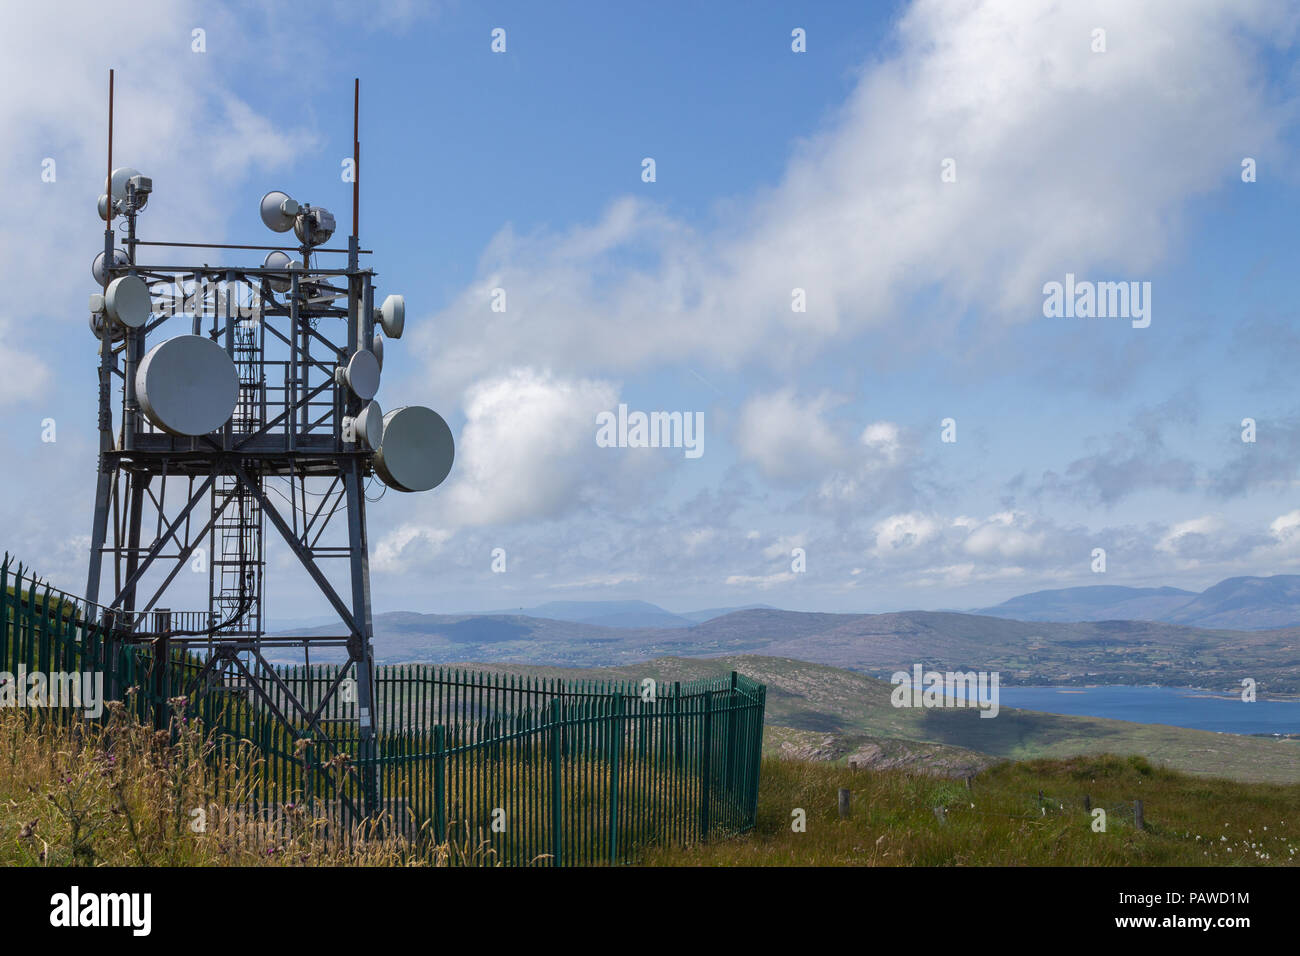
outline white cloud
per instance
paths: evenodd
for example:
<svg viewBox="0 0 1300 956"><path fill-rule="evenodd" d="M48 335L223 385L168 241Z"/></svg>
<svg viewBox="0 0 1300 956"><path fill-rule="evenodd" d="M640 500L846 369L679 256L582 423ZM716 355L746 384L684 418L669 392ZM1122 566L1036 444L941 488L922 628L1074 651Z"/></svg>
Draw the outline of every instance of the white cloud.
<svg viewBox="0 0 1300 956"><path fill-rule="evenodd" d="M1173 555L1179 555L1194 550L1203 550L1207 543L1212 544L1214 538L1227 527L1226 523L1220 516L1208 515L1174 523L1161 538L1156 546L1157 550Z"/></svg>
<svg viewBox="0 0 1300 956"><path fill-rule="evenodd" d="M1039 554L1043 549L1048 537L1043 530L1035 529L1033 517L1026 514L1013 512L1002 512L991 516L981 524L969 529L962 548L968 553L984 559L1005 559L1020 561Z"/></svg>
<svg viewBox="0 0 1300 956"><path fill-rule="evenodd" d="M449 530L406 524L386 534L373 550L371 558L372 569L377 572L399 574L437 555L453 534Z"/></svg>
<svg viewBox="0 0 1300 956"><path fill-rule="evenodd" d="M926 515L914 513L892 515L876 523L873 529L875 543L872 550L878 557L887 557L897 552L914 549L932 540L939 534L941 527L938 521Z"/></svg>
<svg viewBox="0 0 1300 956"><path fill-rule="evenodd" d="M854 92L818 134L803 142L774 188L736 205L733 217L705 235L641 199L614 200L600 220L562 232L521 235L506 227L484 255L481 273L509 290L510 312L491 313L479 280L427 326L424 345L436 380L467 382L504 362L544 362L565 375L624 370L697 356L730 368L755 359L782 368L816 353L841 332L879 327L898 343L929 341L971 304L987 310L992 325L1041 319L1041 286L1049 278L1119 265L1139 275L1152 269L1179 233L1179 213L1188 200L1222 186L1246 145L1257 154L1269 154L1288 115L1272 108L1257 79L1257 47L1291 38L1297 17L1281 0L1200 2L1168 0L1041 4L1030 12L1020 0L918 0L902 14L893 55L864 67ZM935 290L954 307L918 313L903 306L912 293ZM1091 52L1091 31L1102 22L1108 31L1108 53ZM791 290L807 290L808 312L791 311ZM956 159L957 182L940 182L940 163Z"/></svg>
<svg viewBox="0 0 1300 956"><path fill-rule="evenodd" d="M819 475L843 460L845 451L842 442L822 416L836 402L827 394L803 400L788 388L773 393L751 397L741 409L735 432L735 444L741 457L754 462L767 477L779 481L795 481Z"/></svg>
<svg viewBox="0 0 1300 956"><path fill-rule="evenodd" d="M17 331L16 323L0 315L0 341L6 342L4 375L0 375L0 401L9 406L38 399L43 395L51 380L50 368L38 355L27 347L33 338L29 330Z"/></svg>
<svg viewBox="0 0 1300 956"><path fill-rule="evenodd" d="M1297 539L1300 534L1300 510L1294 510L1278 517L1270 523L1269 530L1272 536L1281 542L1288 543Z"/></svg>
<svg viewBox="0 0 1300 956"><path fill-rule="evenodd" d="M869 449L879 454L885 464L894 464L902 451L900 429L897 424L886 421L879 421L870 424L864 429L860 437L861 443Z"/></svg>
<svg viewBox="0 0 1300 956"><path fill-rule="evenodd" d="M595 446L596 413L617 407L616 388L609 382L563 379L529 368L521 368L470 387L465 398L466 421L458 440L457 458L448 487L439 497L446 520L458 526L498 524L556 516L581 506L584 489L592 480L599 453L612 451Z"/></svg>

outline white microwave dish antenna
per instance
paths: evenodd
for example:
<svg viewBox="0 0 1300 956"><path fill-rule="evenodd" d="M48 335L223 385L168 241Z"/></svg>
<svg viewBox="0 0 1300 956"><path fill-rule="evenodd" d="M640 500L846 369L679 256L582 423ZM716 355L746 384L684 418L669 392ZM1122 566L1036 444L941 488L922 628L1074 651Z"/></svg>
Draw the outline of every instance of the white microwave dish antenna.
<svg viewBox="0 0 1300 956"><path fill-rule="evenodd" d="M383 431L383 414L381 406L375 401L370 401L357 415L353 421L353 426L356 439L372 450L378 449L382 441Z"/></svg>
<svg viewBox="0 0 1300 956"><path fill-rule="evenodd" d="M443 482L449 473L454 459L454 440L449 426L437 412L422 406L406 406L389 412L384 417L383 437L374 457L375 472L388 486L400 491L415 492L431 490Z"/></svg>
<svg viewBox="0 0 1300 956"><path fill-rule="evenodd" d="M273 290L280 293L288 292L291 286L289 271L301 271L303 268L301 263L282 251L272 251L264 259L263 268L282 270L286 273L282 276L278 275L268 277L268 283Z"/></svg>
<svg viewBox="0 0 1300 956"><path fill-rule="evenodd" d="M134 177L141 175L138 170L131 167L118 167L113 170L110 178L106 181L105 190L115 201L125 201L127 197L127 184Z"/></svg>
<svg viewBox="0 0 1300 956"><path fill-rule="evenodd" d="M109 316L128 328L140 328L146 324L152 311L152 300L148 286L144 279L138 276L127 275L113 280L108 286L104 296L105 310Z"/></svg>
<svg viewBox="0 0 1300 956"><path fill-rule="evenodd" d="M379 309L379 322L385 334L390 338L399 339L404 329L405 307L404 297L400 295L388 295Z"/></svg>
<svg viewBox="0 0 1300 956"><path fill-rule="evenodd" d="M232 416L238 396L239 384L238 373L234 363L222 347L212 340L200 335L181 335L162 342L147 353L136 370L136 388L139 404L149 421L162 430L177 436L198 436L207 434L223 426Z"/></svg>
<svg viewBox="0 0 1300 956"><path fill-rule="evenodd" d="M278 233L286 232L294 227L295 220L300 210L299 204L285 193L278 190L274 190L264 195L260 203L260 213L263 223L271 230Z"/></svg>
<svg viewBox="0 0 1300 956"><path fill-rule="evenodd" d="M92 275L97 285L103 286L107 280L107 276L104 266L104 253L100 251L92 262ZM119 248L113 248L113 262L115 266L128 265L130 260L125 251Z"/></svg>
<svg viewBox="0 0 1300 956"><path fill-rule="evenodd" d="M373 352L362 349L355 352L344 369L342 377L344 382L355 395L365 401L373 399L378 390L380 381L380 365Z"/></svg>

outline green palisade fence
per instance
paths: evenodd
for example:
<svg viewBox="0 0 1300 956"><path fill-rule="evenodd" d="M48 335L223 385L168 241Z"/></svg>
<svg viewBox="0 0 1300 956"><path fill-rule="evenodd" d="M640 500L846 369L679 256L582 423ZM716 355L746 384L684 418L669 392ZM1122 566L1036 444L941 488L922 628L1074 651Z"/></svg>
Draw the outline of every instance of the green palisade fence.
<svg viewBox="0 0 1300 956"><path fill-rule="evenodd" d="M148 646L123 646L86 603L33 582L5 556L0 580L0 671L103 672L105 687L123 690L127 706L143 723L154 720L156 706L189 691L185 716L218 733L214 759L242 772L261 808L305 799L344 833L361 815L362 777L371 772L378 781L383 825L422 847L450 842L464 861L521 865L584 865L633 861L650 844L688 844L751 829L755 822L766 689L743 675L659 686L649 698L632 682L566 681L412 664L376 668L377 747L363 762L355 736L355 709L347 682L321 707L341 673L337 665L275 667L276 681L262 681L271 700L255 697L243 681L229 676L192 687L204 661L175 648L161 666ZM274 713L294 714L287 691L321 717L312 733L305 717L289 728ZM39 719L70 720L71 708L44 711Z"/></svg>

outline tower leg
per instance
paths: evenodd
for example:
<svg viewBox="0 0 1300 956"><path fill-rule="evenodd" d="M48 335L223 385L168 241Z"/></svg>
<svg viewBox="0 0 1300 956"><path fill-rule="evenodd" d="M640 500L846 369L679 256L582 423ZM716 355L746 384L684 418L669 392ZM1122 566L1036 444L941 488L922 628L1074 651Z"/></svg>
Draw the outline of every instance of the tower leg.
<svg viewBox="0 0 1300 956"><path fill-rule="evenodd" d="M360 464L354 459L348 462L344 477L349 529L352 611L355 628L349 643L349 652L356 671L359 729L358 755L365 814L370 817L378 812L381 798L376 772L375 680L372 639L373 629L368 559L368 545Z"/></svg>
<svg viewBox="0 0 1300 956"><path fill-rule="evenodd" d="M97 482L91 540L89 564L85 598L89 603L98 603L103 556L102 552L106 541L110 505L115 476L112 470L105 470L105 465L101 462Z"/></svg>
<svg viewBox="0 0 1300 956"><path fill-rule="evenodd" d="M115 468L110 467L101 457L97 482L85 600L92 605L98 605L104 548L106 543L111 500L117 477ZM122 695L117 676L118 670L115 657L117 648L109 620L105 619L99 623L105 626L103 637L104 670L107 679L105 690L107 699L120 700ZM98 612L93 608L87 608L87 622L94 620Z"/></svg>

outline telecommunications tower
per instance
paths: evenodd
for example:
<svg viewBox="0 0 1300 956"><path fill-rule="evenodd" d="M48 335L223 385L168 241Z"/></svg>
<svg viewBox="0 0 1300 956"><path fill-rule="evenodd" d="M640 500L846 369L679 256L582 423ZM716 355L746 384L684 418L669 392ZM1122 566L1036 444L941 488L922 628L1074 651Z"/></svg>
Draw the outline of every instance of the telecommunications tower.
<svg viewBox="0 0 1300 956"><path fill-rule="evenodd" d="M132 168L112 166L113 74L109 75L108 179L98 209L105 222L104 245L91 270L102 291L90 296L90 324L99 344L98 426L100 445L86 597L116 642L152 645L156 662L181 647L203 661L197 681L235 686L302 733L316 729L331 695L355 692L356 737L362 756L372 751L376 728L365 482L373 474L387 487L405 492L427 491L445 480L454 458L451 430L436 412L416 405L383 412L377 401L385 342L403 334L404 298L391 294L375 307L375 271L362 265L359 238L359 80L354 88L352 229L345 248L325 248L336 228L332 213L273 190L260 201L260 220L275 233L293 233L297 245L241 245L146 241L138 236L137 221L153 190L153 182ZM266 559L263 537L268 525L310 577L344 626L329 637L270 637L265 633ZM319 647L344 648L347 660L321 699L298 700L278 678L266 652L309 654ZM206 556L207 606L177 611L168 600L203 563ZM266 253L257 265L177 265L187 252ZM347 564L347 585L338 589L324 571L329 562ZM367 811L377 806L374 779L363 781Z"/></svg>

